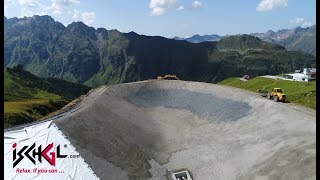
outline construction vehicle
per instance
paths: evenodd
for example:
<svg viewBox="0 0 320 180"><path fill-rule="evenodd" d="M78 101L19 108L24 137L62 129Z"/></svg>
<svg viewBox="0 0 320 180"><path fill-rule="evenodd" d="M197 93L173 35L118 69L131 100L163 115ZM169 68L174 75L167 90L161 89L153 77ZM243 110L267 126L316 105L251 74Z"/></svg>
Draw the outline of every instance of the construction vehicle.
<svg viewBox="0 0 320 180"><path fill-rule="evenodd" d="M273 88L273 90L272 91L267 93L267 97L268 99L272 99L276 102L280 101L285 102L286 102L286 96L283 92L281 88Z"/></svg>
<svg viewBox="0 0 320 180"><path fill-rule="evenodd" d="M171 80L169 79L174 80L181 80L175 75L165 75L164 77L160 76L157 77L158 80L168 79Z"/></svg>

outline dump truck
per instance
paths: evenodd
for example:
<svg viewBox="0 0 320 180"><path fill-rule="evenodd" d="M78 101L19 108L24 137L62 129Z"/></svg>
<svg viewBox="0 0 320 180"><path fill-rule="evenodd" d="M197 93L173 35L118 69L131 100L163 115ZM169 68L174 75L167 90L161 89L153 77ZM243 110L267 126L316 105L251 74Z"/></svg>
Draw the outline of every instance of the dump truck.
<svg viewBox="0 0 320 180"><path fill-rule="evenodd" d="M268 99L272 99L276 102L280 101L285 102L286 102L287 98L286 100L286 96L283 92L281 88L273 88L272 91L267 93L267 97Z"/></svg>

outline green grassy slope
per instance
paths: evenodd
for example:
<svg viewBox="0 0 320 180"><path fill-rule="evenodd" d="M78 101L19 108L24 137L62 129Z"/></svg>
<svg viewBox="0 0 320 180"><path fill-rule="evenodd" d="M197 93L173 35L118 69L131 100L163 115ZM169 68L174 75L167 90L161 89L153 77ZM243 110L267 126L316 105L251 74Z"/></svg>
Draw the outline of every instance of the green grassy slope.
<svg viewBox="0 0 320 180"><path fill-rule="evenodd" d="M6 68L4 70L4 126L8 127L21 124L28 123L38 120L53 112L58 110L73 99L81 95L87 93L90 89L89 87L56 79L46 79L40 78L22 69L16 67L12 69Z"/></svg>
<svg viewBox="0 0 320 180"><path fill-rule="evenodd" d="M257 92L257 90L259 90L263 89L269 91L273 88L276 87L282 88L282 89L287 96L289 102L297 103L310 108L315 109L316 109L316 83L315 81L307 83L303 82L290 81L282 80L276 80L265 78L259 77L257 77L245 82L243 82L237 78L229 78L217 83L223 85L231 86L247 90Z"/></svg>
<svg viewBox="0 0 320 180"><path fill-rule="evenodd" d="M61 96L60 96L56 94L45 91L40 89L36 89L29 85L28 82L24 81L26 79L15 75L15 74L11 73L11 71L5 68L4 73L4 95L5 101L15 101L27 99L61 99Z"/></svg>

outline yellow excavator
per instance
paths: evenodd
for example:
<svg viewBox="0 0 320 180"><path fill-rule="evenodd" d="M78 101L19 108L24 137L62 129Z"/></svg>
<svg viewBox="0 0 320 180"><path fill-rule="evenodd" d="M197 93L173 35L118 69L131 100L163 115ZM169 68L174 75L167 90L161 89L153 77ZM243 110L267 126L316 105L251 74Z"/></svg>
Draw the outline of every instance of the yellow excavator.
<svg viewBox="0 0 320 180"><path fill-rule="evenodd" d="M181 80L175 75L165 75L164 77L160 76L157 77L158 80L168 79L171 80Z"/></svg>

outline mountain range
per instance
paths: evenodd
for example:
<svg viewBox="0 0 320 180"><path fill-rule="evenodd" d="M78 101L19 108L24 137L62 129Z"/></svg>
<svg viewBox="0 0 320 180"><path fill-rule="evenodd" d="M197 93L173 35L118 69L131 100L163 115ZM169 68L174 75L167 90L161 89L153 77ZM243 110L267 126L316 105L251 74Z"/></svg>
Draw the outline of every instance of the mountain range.
<svg viewBox="0 0 320 180"><path fill-rule="evenodd" d="M167 74L176 74L180 79L185 80L209 82L217 82L229 77L240 76L247 74L253 75L276 74L283 72L288 72L305 67L315 67L316 61L315 57L306 53L294 51L288 51L282 46L264 41L256 37L248 35L237 35L225 37L219 41L197 43L193 43L156 36L150 36L140 35L134 32L122 33L116 30L109 30L102 28L96 29L88 26L81 22L73 22L66 27L49 16L37 16L18 18L4 18L4 65L9 68L19 64L23 65L24 69L38 76L46 78L51 77L95 87L105 84L113 84L150 79Z"/></svg>
<svg viewBox="0 0 320 180"><path fill-rule="evenodd" d="M207 41L218 41L224 37L222 36L220 36L216 34L208 35L202 35L202 36L197 34L195 35L194 35L190 37L186 38L181 38L176 36L172 39L179 40L185 40L192 43L199 43Z"/></svg>
<svg viewBox="0 0 320 180"><path fill-rule="evenodd" d="M283 29L275 32L270 30L265 33L254 33L250 35L252 35L257 37L265 41L278 44L284 46L287 50L292 51L299 51L308 53L312 54L316 57L316 25L312 25L314 26L304 28L300 27L298 27L290 29Z"/></svg>
<svg viewBox="0 0 320 180"><path fill-rule="evenodd" d="M314 25L310 27L303 28L299 26L294 28L288 29L283 29L275 32L271 30L268 31L264 33L252 33L248 35L251 35L257 37L264 41L266 41L272 43L278 44L285 47L287 50L292 51L299 51L309 53L315 56L316 56L316 25ZM185 40L189 42L195 43L199 43L207 41L218 41L223 38L227 37L229 36L220 36L216 34L211 34L213 35L195 35L191 37L187 38L183 38L175 37L172 39L181 40Z"/></svg>

